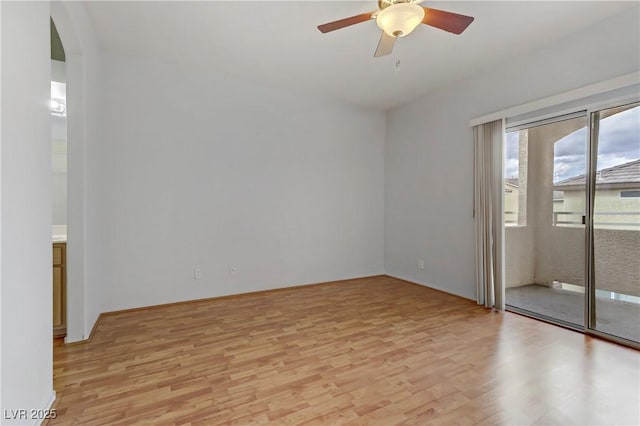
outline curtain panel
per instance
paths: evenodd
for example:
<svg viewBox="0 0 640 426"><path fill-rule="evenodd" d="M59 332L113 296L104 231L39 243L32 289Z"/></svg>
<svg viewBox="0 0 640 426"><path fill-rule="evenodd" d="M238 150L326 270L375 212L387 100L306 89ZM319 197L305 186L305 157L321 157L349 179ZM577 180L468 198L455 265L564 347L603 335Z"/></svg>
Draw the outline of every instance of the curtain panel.
<svg viewBox="0 0 640 426"><path fill-rule="evenodd" d="M504 310L504 254L503 187L502 174L503 140L504 130L503 119L475 126L474 127L474 206L477 303L498 310Z"/></svg>

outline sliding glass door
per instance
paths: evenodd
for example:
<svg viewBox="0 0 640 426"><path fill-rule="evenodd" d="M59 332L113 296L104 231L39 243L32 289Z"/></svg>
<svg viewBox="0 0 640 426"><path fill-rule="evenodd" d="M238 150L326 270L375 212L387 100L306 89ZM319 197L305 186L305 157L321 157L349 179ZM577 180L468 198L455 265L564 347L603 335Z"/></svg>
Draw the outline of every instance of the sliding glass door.
<svg viewBox="0 0 640 426"><path fill-rule="evenodd" d="M504 164L505 290L507 309L636 346L640 341L640 103L631 103L605 109L586 110L507 127Z"/></svg>
<svg viewBox="0 0 640 426"><path fill-rule="evenodd" d="M585 322L585 226L587 146L587 115L585 111L570 115L558 117L508 129L506 143L504 203L505 207L505 285L506 303L510 309L560 323L569 327L583 329Z"/></svg>
<svg viewBox="0 0 640 426"><path fill-rule="evenodd" d="M589 328L613 336L640 343L640 106L636 103L598 111L592 113L592 151L594 155L592 168L594 172L590 184L593 189L592 207L593 227L591 236L593 257L592 261Z"/></svg>

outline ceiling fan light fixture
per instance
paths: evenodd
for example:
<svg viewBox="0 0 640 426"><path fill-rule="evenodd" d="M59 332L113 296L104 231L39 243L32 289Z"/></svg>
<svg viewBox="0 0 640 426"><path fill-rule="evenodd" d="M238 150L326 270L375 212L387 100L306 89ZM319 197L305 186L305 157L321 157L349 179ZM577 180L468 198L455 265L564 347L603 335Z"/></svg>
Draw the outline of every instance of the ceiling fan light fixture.
<svg viewBox="0 0 640 426"><path fill-rule="evenodd" d="M396 3L380 11L376 18L377 25L387 34L394 37L404 37L410 33L421 23L424 18L425 12L424 8L414 3Z"/></svg>

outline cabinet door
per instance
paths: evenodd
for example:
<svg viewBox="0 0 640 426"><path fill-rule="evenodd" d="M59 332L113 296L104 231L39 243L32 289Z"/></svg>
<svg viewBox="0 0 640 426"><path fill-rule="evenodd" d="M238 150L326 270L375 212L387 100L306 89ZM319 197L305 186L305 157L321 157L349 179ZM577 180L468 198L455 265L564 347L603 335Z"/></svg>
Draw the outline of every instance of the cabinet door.
<svg viewBox="0 0 640 426"><path fill-rule="evenodd" d="M63 285L63 268L61 265L53 267L53 328L63 326L63 301L62 297Z"/></svg>
<svg viewBox="0 0 640 426"><path fill-rule="evenodd" d="M53 265L62 265L64 262L64 245L60 244L54 244L53 247Z"/></svg>

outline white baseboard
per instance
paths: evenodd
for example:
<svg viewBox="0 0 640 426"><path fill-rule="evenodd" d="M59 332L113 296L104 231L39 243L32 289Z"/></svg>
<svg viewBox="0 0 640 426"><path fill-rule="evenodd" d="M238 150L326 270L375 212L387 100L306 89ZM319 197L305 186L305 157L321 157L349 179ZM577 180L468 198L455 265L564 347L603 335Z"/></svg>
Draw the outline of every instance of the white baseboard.
<svg viewBox="0 0 640 426"><path fill-rule="evenodd" d="M401 275L397 274L386 273L388 276L406 281L426 287L437 290L473 301L474 301L475 303L476 299L460 293L451 291L450 289L443 288L438 286L431 283L427 283L421 282L413 278L408 278Z"/></svg>

